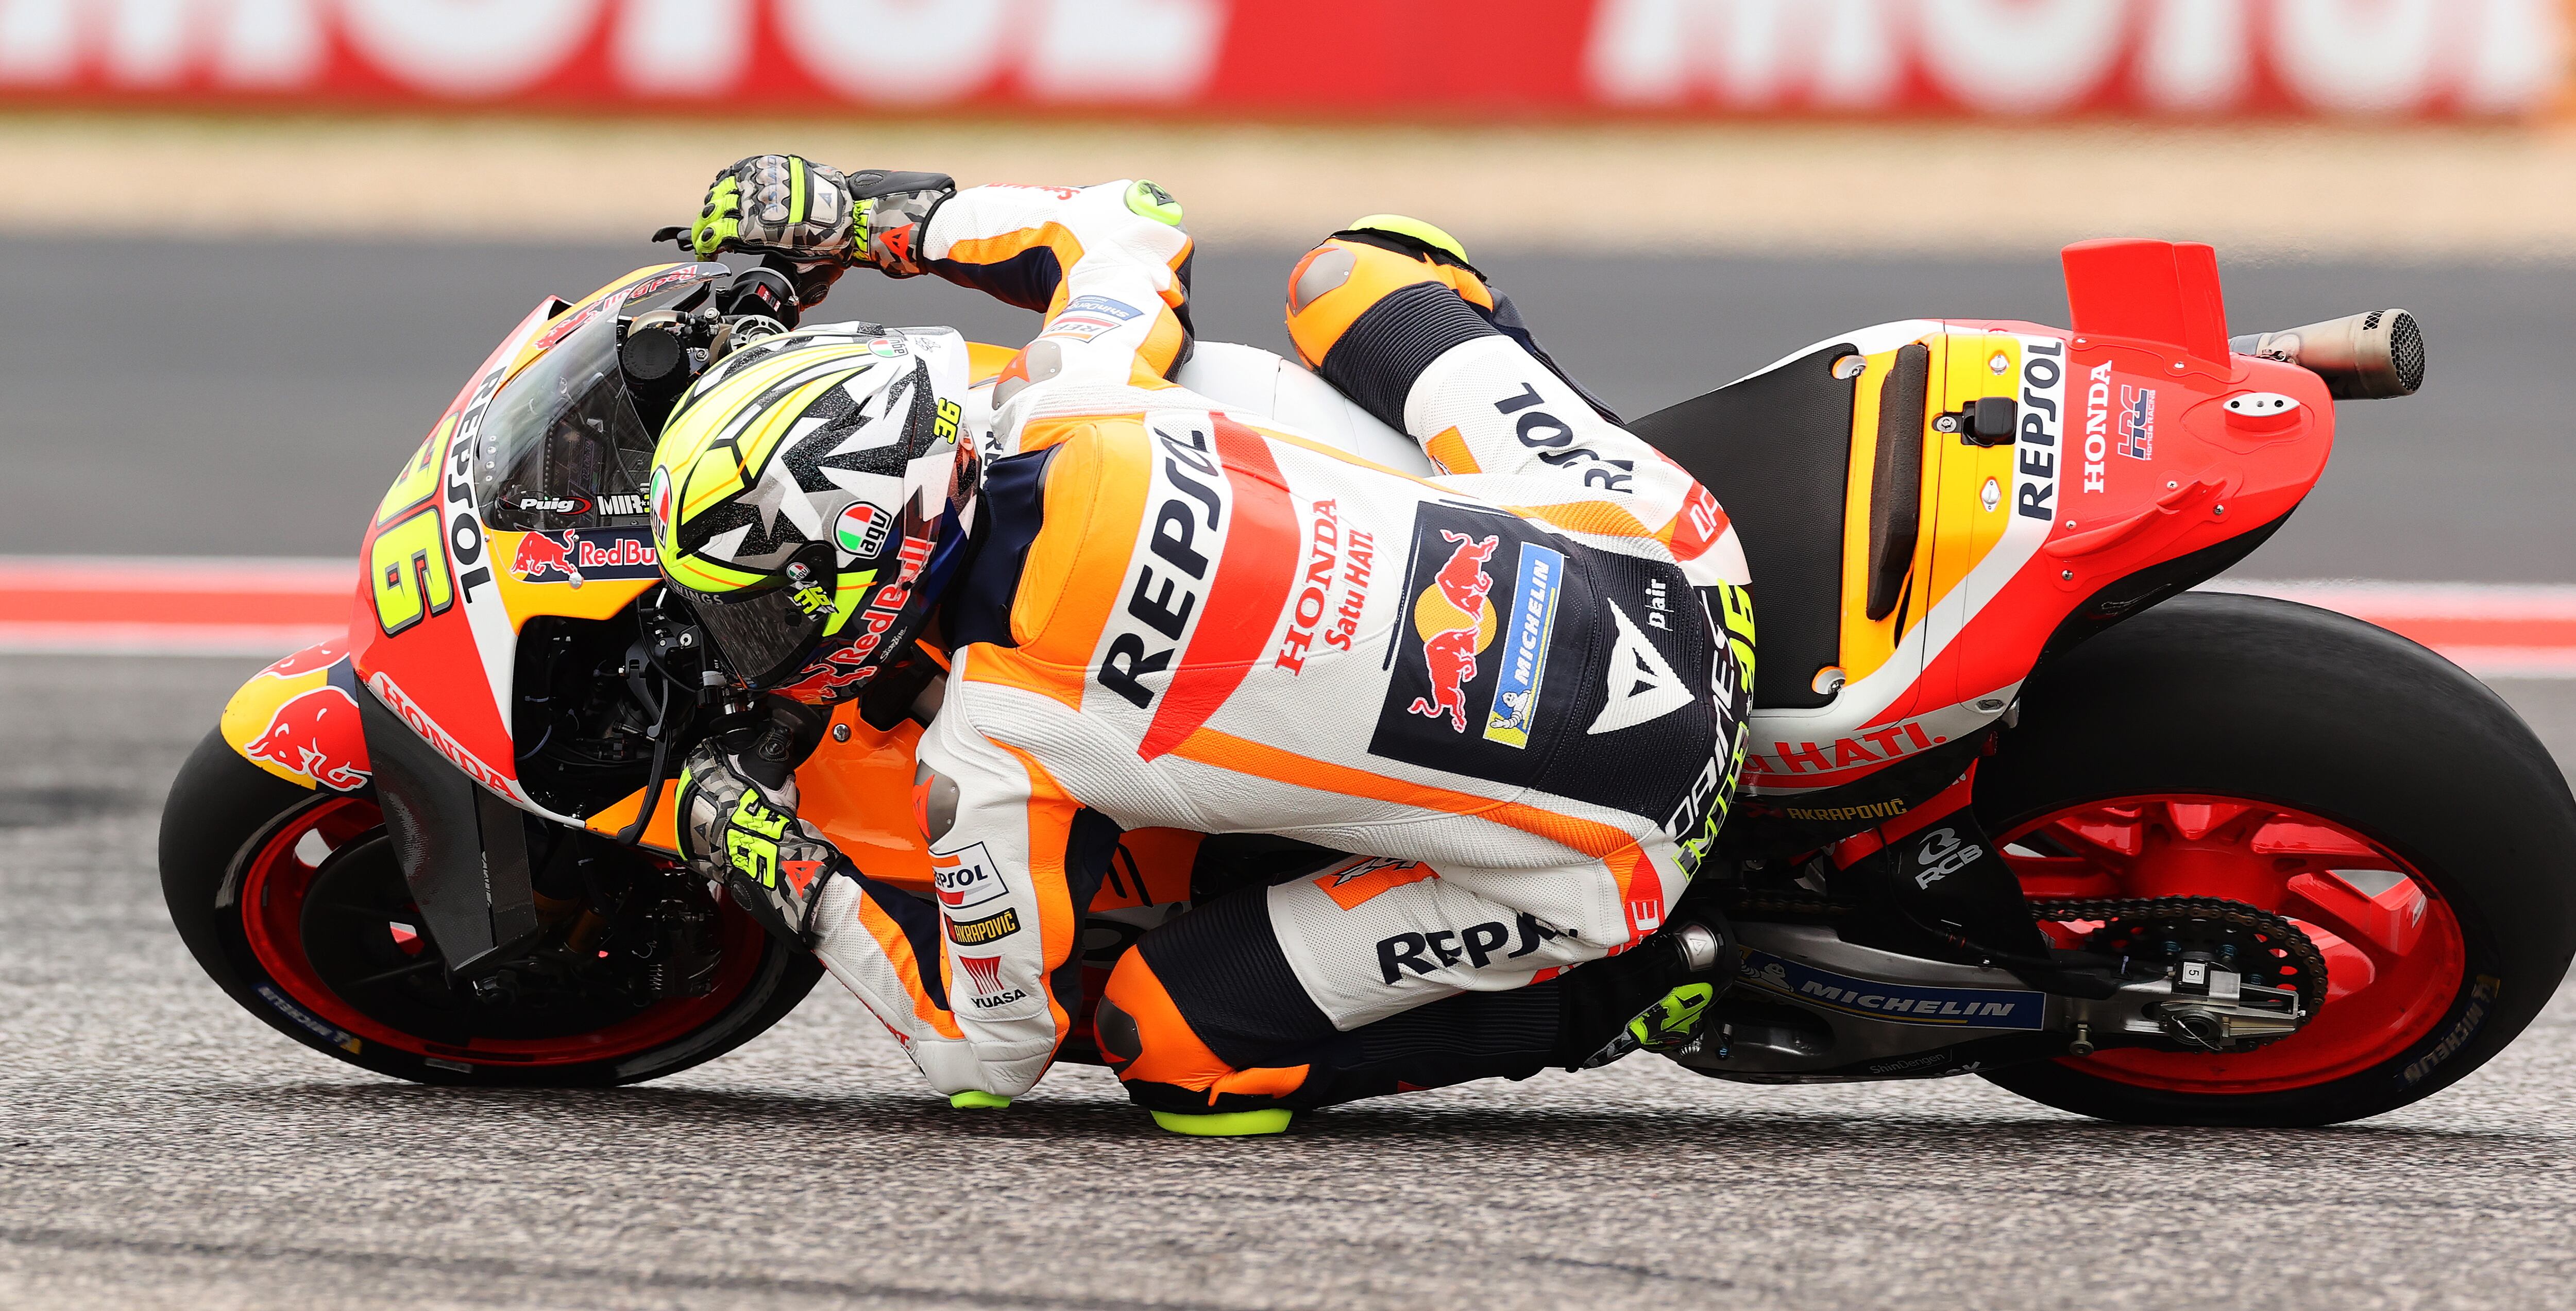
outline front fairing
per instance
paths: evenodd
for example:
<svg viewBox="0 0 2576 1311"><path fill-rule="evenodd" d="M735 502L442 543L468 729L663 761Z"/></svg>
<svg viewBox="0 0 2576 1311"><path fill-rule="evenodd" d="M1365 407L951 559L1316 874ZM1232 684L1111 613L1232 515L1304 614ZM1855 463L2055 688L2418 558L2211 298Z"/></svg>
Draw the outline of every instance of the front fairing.
<svg viewBox="0 0 2576 1311"><path fill-rule="evenodd" d="M541 804L524 785L511 721L520 634L538 616L602 621L621 613L660 578L643 505L604 500L626 494L614 444L588 465L558 462L557 469L588 468L596 479L587 489L518 476L545 464L527 457L531 445L562 433L541 427L546 407L496 404L515 381L559 383L569 361L595 371L603 340L613 348L615 319L644 301L728 275L722 264L662 265L640 270L557 314L551 301L526 316L481 365L397 476L366 531L360 553L366 572L352 611L350 653L356 680L441 756L485 789L524 809L571 822L582 818ZM580 495L588 506L545 504Z"/></svg>

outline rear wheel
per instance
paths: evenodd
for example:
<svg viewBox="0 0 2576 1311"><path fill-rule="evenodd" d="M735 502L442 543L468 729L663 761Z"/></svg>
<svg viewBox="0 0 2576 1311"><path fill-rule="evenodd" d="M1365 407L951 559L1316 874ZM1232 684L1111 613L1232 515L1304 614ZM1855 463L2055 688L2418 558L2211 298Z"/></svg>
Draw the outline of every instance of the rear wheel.
<svg viewBox="0 0 2576 1311"><path fill-rule="evenodd" d="M710 907L718 962L705 995L651 997L530 973L525 985L480 996L451 982L415 906L373 800L302 788L270 776L211 734L182 769L165 810L160 844L164 892L176 925L198 963L248 1011L307 1046L370 1070L427 1083L604 1086L656 1078L711 1059L765 1031L799 1002L822 973L812 956L774 939L730 902Z"/></svg>
<svg viewBox="0 0 2576 1311"><path fill-rule="evenodd" d="M1993 1072L1993 1082L2058 1108L2119 1121L2214 1125L2316 1125L2375 1115L2425 1097L2471 1072L2517 1036L2556 989L2576 948L2576 804L2558 767L2510 708L2467 674L2403 638L2333 613L2261 598L2189 593L2094 638L2037 674L2023 692L2023 716L1978 773L1977 810L2034 900L2195 896L2241 901L2293 920L2324 954L2327 998L2299 1033L2251 1051L2200 1054L2124 1049ZM2049 925L2070 946L2087 924Z"/></svg>

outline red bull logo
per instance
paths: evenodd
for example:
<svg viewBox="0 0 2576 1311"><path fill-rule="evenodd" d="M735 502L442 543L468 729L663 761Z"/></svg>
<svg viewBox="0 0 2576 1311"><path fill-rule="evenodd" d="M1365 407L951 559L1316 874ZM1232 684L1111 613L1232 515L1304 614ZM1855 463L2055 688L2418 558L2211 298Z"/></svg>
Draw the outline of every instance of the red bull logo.
<svg viewBox="0 0 2576 1311"><path fill-rule="evenodd" d="M520 540L511 567L512 576L523 582L534 582L562 579L578 589L585 581L575 562L581 546L577 531L565 530L559 539L542 532L530 532Z"/></svg>
<svg viewBox="0 0 2576 1311"><path fill-rule="evenodd" d="M329 667L344 657L346 650L346 638L332 638L292 654L272 664L262 671L265 676L287 678Z"/></svg>
<svg viewBox="0 0 2576 1311"><path fill-rule="evenodd" d="M585 581L656 579L660 576L658 553L646 528L632 527L552 534L532 533L521 539L513 561L513 574L524 582L565 582L578 589Z"/></svg>
<svg viewBox="0 0 2576 1311"><path fill-rule="evenodd" d="M260 736L242 748L245 755L253 760L264 761L338 791L353 791L366 785L371 773L356 702L348 693L336 687L324 686L294 697L279 707Z"/></svg>
<svg viewBox="0 0 2576 1311"><path fill-rule="evenodd" d="M1488 598L1493 582L1483 565L1493 557L1500 539L1492 534L1479 539L1444 529L1440 536L1452 546L1451 554L1413 606L1414 623L1424 642L1423 655L1432 695L1415 699L1408 708L1409 713L1435 719L1447 718L1455 732L1466 732L1465 685L1478 676L1477 657L1493 640L1498 627L1495 610Z"/></svg>

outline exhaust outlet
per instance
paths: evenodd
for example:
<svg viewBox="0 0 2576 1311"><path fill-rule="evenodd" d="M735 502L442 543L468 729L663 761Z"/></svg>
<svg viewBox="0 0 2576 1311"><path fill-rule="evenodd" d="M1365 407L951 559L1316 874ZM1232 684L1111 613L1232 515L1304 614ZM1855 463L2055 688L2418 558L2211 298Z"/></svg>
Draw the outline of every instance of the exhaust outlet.
<svg viewBox="0 0 2576 1311"><path fill-rule="evenodd" d="M2425 356L2421 330L2415 317L2403 309L2386 309L2281 331L2235 337L2230 344L2232 351L2297 364L2323 377L2335 399L2371 399L2412 395L2424 380Z"/></svg>

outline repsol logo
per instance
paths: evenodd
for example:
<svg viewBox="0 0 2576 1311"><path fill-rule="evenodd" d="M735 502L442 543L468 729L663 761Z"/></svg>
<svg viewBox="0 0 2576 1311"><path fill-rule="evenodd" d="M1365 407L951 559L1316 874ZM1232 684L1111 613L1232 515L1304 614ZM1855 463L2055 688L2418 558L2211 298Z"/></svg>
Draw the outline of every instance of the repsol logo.
<svg viewBox="0 0 2576 1311"><path fill-rule="evenodd" d="M1398 933L1376 943L1383 982L1392 987L1402 979L1404 970L1423 976L1466 961L1472 969L1484 969L1495 959L1513 959L1529 955L1554 938L1570 935L1539 922L1534 916L1523 912L1512 926L1498 920L1471 925L1464 929ZM1503 947L1513 944L1517 936L1515 949L1497 956Z"/></svg>
<svg viewBox="0 0 2576 1311"><path fill-rule="evenodd" d="M1167 671L1200 604L1228 515L1223 476L1204 431L1193 429L1181 437L1158 429L1154 437L1164 453L1157 481L1166 492L1147 524L1146 551L1139 555L1123 614L1140 627L1121 627L1104 648L1094 681L1140 709L1150 708L1158 693L1142 680Z"/></svg>
<svg viewBox="0 0 2576 1311"><path fill-rule="evenodd" d="M2022 414L2016 462L2017 479L2016 514L2045 521L2053 518L2056 510L2050 501L2056 488L2059 439L2062 432L2061 404L2065 379L2063 342L2051 339L2024 339Z"/></svg>
<svg viewBox="0 0 2576 1311"><path fill-rule="evenodd" d="M474 499L472 476L477 454L479 429L492 400L509 370L497 365L481 378L465 409L460 412L449 441L448 458L450 466L445 495L448 505L448 551L457 569L456 578L459 592L471 606L475 587L490 585L493 577L490 564L483 562L484 544L483 529L472 509Z"/></svg>

